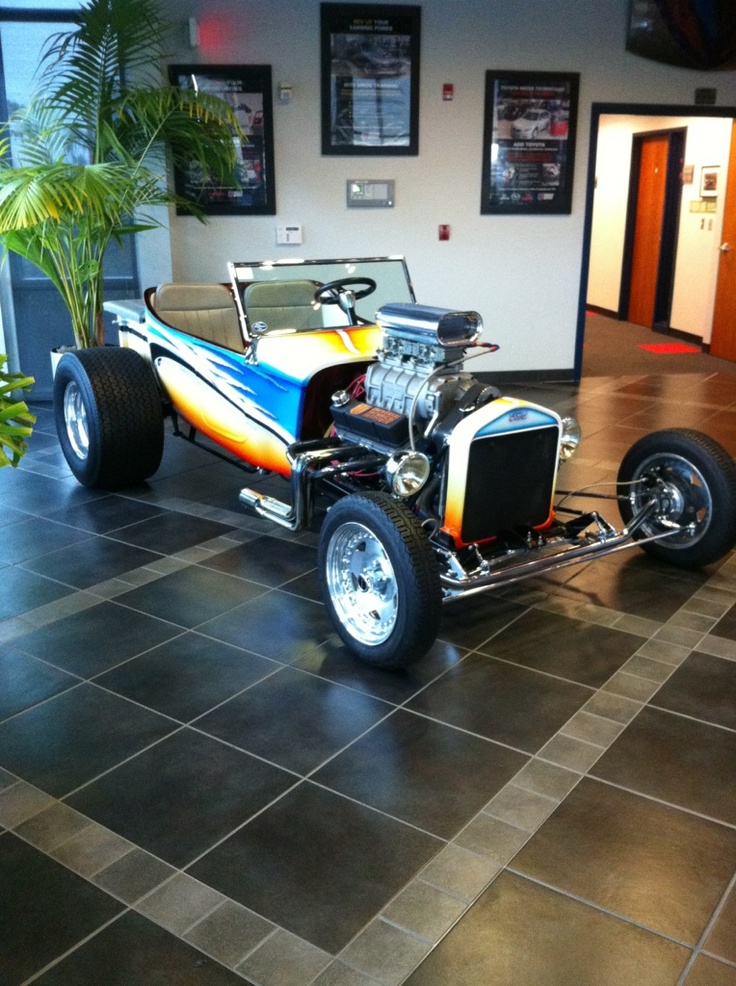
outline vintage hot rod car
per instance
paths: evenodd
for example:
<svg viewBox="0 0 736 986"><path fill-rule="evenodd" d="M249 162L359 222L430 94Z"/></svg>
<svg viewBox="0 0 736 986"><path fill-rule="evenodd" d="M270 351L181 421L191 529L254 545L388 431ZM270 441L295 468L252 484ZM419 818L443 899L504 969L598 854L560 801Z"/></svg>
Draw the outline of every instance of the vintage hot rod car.
<svg viewBox="0 0 736 986"><path fill-rule="evenodd" d="M288 479L283 500L246 487L239 500L248 509L295 532L320 522L318 569L324 602L341 640L359 657L380 667L402 667L421 656L437 637L442 601L515 582L635 544L677 566L704 566L724 556L736 543L736 465L724 448L702 433L678 428L653 433L635 443L621 462L615 494L624 527L616 529L596 511L572 508L584 496L607 497L603 491L559 491L558 467L574 453L580 436L576 422L539 405L508 397L465 370L469 350L482 345L480 315L417 305L403 257L367 260L229 263L230 284L166 284L148 290L143 301L107 305L118 317L121 345L63 355L54 382L57 429L67 462L81 484L116 489L141 482L156 472L162 457L165 415L173 419L175 433L195 442L202 435L250 471L279 473Z"/></svg>

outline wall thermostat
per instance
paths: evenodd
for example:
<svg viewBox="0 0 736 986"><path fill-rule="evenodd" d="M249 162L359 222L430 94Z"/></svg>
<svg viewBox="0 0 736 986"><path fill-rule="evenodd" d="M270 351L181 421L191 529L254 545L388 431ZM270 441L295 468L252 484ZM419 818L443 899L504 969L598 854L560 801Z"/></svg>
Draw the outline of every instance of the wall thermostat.
<svg viewBox="0 0 736 986"><path fill-rule="evenodd" d="M347 181L347 207L378 208L392 208L394 204L394 180L374 180L355 179Z"/></svg>

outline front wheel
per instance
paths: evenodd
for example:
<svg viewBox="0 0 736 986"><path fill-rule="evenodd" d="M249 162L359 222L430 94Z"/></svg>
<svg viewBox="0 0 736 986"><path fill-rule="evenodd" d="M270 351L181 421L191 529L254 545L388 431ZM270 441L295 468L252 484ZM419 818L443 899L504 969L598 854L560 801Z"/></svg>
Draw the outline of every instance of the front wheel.
<svg viewBox="0 0 736 986"><path fill-rule="evenodd" d="M331 507L325 519L320 536L318 565L322 595L334 626L349 650L368 663L387 669L404 668L425 654L436 638L440 623L441 591L438 566L425 533L416 519L403 504L383 493L368 492L344 497Z"/></svg>
<svg viewBox="0 0 736 986"><path fill-rule="evenodd" d="M65 354L59 362L54 379L54 407L56 426L63 454L73 474L82 485L93 488L112 489L136 485L151 476L158 468L162 459L164 434L161 396L151 367L138 352L127 348L102 347Z"/></svg>
<svg viewBox="0 0 736 986"><path fill-rule="evenodd" d="M618 475L620 512L626 525L649 502L654 501L654 508L633 536L638 540L667 535L659 540L643 542L642 548L653 556L676 566L694 568L705 566L722 558L736 544L736 466L732 458L720 444L701 432L688 429L668 429L647 435L634 444L623 458Z"/></svg>

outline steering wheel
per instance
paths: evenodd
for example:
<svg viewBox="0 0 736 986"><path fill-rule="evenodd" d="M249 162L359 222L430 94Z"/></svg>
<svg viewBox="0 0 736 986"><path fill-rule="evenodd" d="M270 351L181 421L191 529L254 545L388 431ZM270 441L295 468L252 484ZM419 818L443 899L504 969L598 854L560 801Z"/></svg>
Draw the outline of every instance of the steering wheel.
<svg viewBox="0 0 736 986"><path fill-rule="evenodd" d="M366 277L348 278L339 279L323 284L315 291L314 298L315 302L322 304L339 304L345 309L343 298L348 292L352 295L352 301L360 300L374 292L377 286L375 280ZM353 290L356 286L359 290Z"/></svg>

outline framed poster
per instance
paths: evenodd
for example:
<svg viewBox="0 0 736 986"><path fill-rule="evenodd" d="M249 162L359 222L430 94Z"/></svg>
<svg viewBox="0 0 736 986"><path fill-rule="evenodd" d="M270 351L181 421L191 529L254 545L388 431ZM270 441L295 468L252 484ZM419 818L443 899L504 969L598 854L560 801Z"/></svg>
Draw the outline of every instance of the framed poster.
<svg viewBox="0 0 736 986"><path fill-rule="evenodd" d="M421 8L417 6L401 6L323 3L321 7L322 153L326 155L418 155L419 62Z"/></svg>
<svg viewBox="0 0 736 986"><path fill-rule="evenodd" d="M481 214L564 214L571 212L579 77L577 73L506 71L487 71L486 79L481 208Z"/></svg>
<svg viewBox="0 0 736 986"><path fill-rule="evenodd" d="M716 198L718 195L718 190L719 166L705 166L701 168L700 198Z"/></svg>
<svg viewBox="0 0 736 986"><path fill-rule="evenodd" d="M234 66L230 65L193 65L169 65L169 77L172 85L213 94L226 100L234 111L246 136L246 141L239 141L238 187L223 186L210 175L203 175L200 166L193 165L185 171L175 168L175 189L177 194L193 202L208 215L240 214L245 215L272 215L276 214L274 172L272 90L271 65Z"/></svg>

